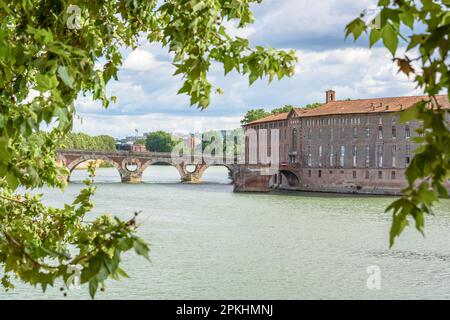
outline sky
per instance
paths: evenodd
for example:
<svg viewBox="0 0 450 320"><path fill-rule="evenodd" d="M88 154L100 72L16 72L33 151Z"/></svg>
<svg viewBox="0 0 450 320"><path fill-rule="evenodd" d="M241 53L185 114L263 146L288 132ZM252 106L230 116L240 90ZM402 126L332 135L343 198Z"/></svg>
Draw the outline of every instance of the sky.
<svg viewBox="0 0 450 320"><path fill-rule="evenodd" d="M231 34L249 38L251 45L271 46L280 49L295 49L299 59L295 76L268 84L267 79L260 80L249 87L247 77L232 72L225 76L222 65L214 64L209 75L210 82L224 90L224 95L213 95L211 106L203 111L189 105L189 96L176 94L182 84L181 78L172 76L175 69L171 64L171 58L166 49L142 40L140 45L135 51L125 51L125 59L119 73L119 80L109 83L107 88L108 94L117 96L117 102L105 110L89 97L81 97L76 101L77 117L73 130L94 135L107 134L116 137L133 136L136 128L140 133L162 130L177 133L200 132L209 130L233 129L240 126L240 121L249 109L264 108L268 110L288 104L300 107L313 102L324 102L326 89L335 89L337 99L350 99L412 95L420 94L412 80L398 73L389 52L380 45L369 50L367 38L354 42L352 38L344 39L344 27L364 10L376 4L377 0L265 0L260 4L253 5L256 22L245 29L237 29L232 22L227 25Z"/></svg>

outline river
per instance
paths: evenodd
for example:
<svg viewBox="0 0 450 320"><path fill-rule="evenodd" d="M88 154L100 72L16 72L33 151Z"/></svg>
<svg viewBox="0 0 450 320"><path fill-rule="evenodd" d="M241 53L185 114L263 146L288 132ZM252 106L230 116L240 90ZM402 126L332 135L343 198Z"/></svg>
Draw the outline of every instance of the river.
<svg viewBox="0 0 450 320"><path fill-rule="evenodd" d="M177 170L168 166L153 166L144 173L144 183L137 185L121 184L115 169L98 169L97 181L98 189L94 199L96 205L93 215L107 212L128 220L135 211L141 211L139 235L151 244L151 263L131 253L124 256L124 268L131 277L120 281L107 281L107 292L99 292L97 298L102 299L389 299L450 298L450 200L443 200L435 209L436 216L427 218L425 239L412 228L408 229L397 242L393 250L388 250L388 235L391 217L383 209L395 198L304 193L234 194L225 168L211 167L205 174L206 183L199 185L180 185ZM10 292L0 291L0 299L64 299L58 288L50 288L44 295L40 289L17 284L17 288ZM86 175L85 170L76 170L65 192L49 189L43 191L47 203L57 205L70 200L82 187L81 181ZM380 269L381 288L372 290L367 287L367 268L373 266ZM69 291L67 299L89 299L86 287Z"/></svg>

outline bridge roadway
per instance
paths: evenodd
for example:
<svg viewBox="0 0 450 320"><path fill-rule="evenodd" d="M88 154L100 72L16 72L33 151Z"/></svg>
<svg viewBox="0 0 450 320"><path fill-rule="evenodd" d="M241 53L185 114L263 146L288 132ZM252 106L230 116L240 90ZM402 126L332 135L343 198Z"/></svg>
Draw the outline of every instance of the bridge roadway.
<svg viewBox="0 0 450 320"><path fill-rule="evenodd" d="M256 192L269 190L269 182L270 176L262 175L257 171L268 166L242 164L238 163L237 159L226 159L219 157L190 156L180 157L173 157L171 153L147 152L142 153L123 151L96 151L82 150L62 149L57 151L58 161L63 165L71 172L80 164L89 160L102 160L114 166L119 172L122 182L127 183L140 183L142 180L142 174L149 166L158 163L165 163L173 166L178 170L182 182L189 183L201 183L203 174L209 166L226 166L230 171L232 176L235 191L247 191ZM194 170L188 170L188 166L193 166Z"/></svg>

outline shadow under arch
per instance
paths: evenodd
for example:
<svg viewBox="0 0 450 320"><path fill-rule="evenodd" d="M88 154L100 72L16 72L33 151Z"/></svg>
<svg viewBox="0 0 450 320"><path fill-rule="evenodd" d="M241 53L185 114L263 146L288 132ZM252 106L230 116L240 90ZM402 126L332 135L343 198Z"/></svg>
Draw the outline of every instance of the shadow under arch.
<svg viewBox="0 0 450 320"><path fill-rule="evenodd" d="M68 182L72 180L72 176L74 171L80 164L91 161L96 161L100 160L110 165L115 168L118 174L118 182L121 182L121 180L124 175L124 171L120 165L116 162L104 156L95 156L85 155L87 156L82 156L74 160L69 163L64 163L65 167L69 170Z"/></svg>
<svg viewBox="0 0 450 320"><path fill-rule="evenodd" d="M205 167L202 173L202 182L206 183L219 184L233 184L234 180L232 168L224 164L216 164L210 165Z"/></svg>
<svg viewBox="0 0 450 320"><path fill-rule="evenodd" d="M287 185L290 187L299 187L300 185L300 180L298 176L296 174L291 171L287 170L280 170L280 174L283 176L283 180L286 181L287 181Z"/></svg>
<svg viewBox="0 0 450 320"><path fill-rule="evenodd" d="M181 166L168 161L160 160L151 160L143 164L140 170L142 177L142 182L161 183L181 183L184 174L183 170Z"/></svg>

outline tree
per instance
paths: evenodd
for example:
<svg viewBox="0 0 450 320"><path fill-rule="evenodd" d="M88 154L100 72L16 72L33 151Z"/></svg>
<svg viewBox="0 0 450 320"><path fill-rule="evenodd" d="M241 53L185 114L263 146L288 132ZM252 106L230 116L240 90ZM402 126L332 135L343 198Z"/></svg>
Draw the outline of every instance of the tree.
<svg viewBox="0 0 450 320"><path fill-rule="evenodd" d="M147 139L141 138L137 139L134 143L135 144L139 144L146 145L146 143Z"/></svg>
<svg viewBox="0 0 450 320"><path fill-rule="evenodd" d="M68 171L56 164L56 149L60 147L62 138L71 131L75 110L74 102L79 95L90 95L106 107L117 99L106 95L105 86L112 79L117 79L117 71L123 60L121 48L137 48L139 36L147 36L148 41L161 43L172 55L176 73L183 76L185 82L179 92L191 96L191 104L207 108L214 87L206 78L213 61L223 64L225 75L233 70L248 76L250 84L266 75L270 81L293 75L297 59L294 51L281 51L259 47L251 48L247 39L230 36L222 21L235 20L241 29L253 21L250 5L260 0L195 0L191 1L179 0L164 1L150 0L112 0L98 1L80 0L68 7L64 1L44 1L0 0L0 176L0 263L4 269L1 283L6 288L12 288L11 277L35 286L39 285L44 290L58 280L69 282L74 268L81 269L81 284L88 284L92 298L107 278L117 279L127 275L120 267L121 253L133 249L139 254L148 257L149 246L136 235L135 216L128 221L103 216L92 221L86 221L86 216L92 208L91 197L95 190L90 179L86 181L87 186L71 204L61 205L59 209L45 206L39 196L18 194L18 186L28 190L44 186L63 188ZM46 124L54 128L47 134L37 135Z"/></svg>
<svg viewBox="0 0 450 320"><path fill-rule="evenodd" d="M92 136L82 133L67 133L62 140L61 148L66 149L96 150L97 151L116 151L115 139L113 137L106 135Z"/></svg>
<svg viewBox="0 0 450 320"><path fill-rule="evenodd" d="M314 109L322 105L322 103L319 103L318 102L314 103L308 104L303 107L303 109Z"/></svg>
<svg viewBox="0 0 450 320"><path fill-rule="evenodd" d="M278 108L273 109L271 112L272 114L276 114L289 112L295 108L291 105L286 105L286 106Z"/></svg>
<svg viewBox="0 0 450 320"><path fill-rule="evenodd" d="M412 77L417 85L429 97L427 101L420 102L415 107L403 112L401 119L405 122L414 120L422 122L423 126L419 131L420 135L414 141L421 145L417 150L414 157L406 172L408 187L402 191L403 196L388 207L386 211L393 213L393 220L390 232L390 246L409 224L409 217L413 220L418 231L424 233L425 216L432 213L432 206L441 197L448 197L448 193L443 184L450 178L450 133L447 118L450 111L442 108L443 99L436 96L441 92L447 93L445 99L450 99L450 75L448 62L450 26L450 2L446 0L439 1L433 0L422 1L404 0L400 1L388 0L380 0L378 4L380 11L377 17L370 22L370 26L364 22L365 12L346 26L346 36L353 35L356 41L364 33L368 33L371 47L380 41L390 52L401 73ZM406 46L406 53L401 57L397 56L398 47L400 43Z"/></svg>
<svg viewBox="0 0 450 320"><path fill-rule="evenodd" d="M241 120L241 124L243 124L244 125L263 118L268 116L271 114L262 109L254 109L247 111L246 115L245 115L243 120Z"/></svg>
<svg viewBox="0 0 450 320"><path fill-rule="evenodd" d="M146 149L152 152L172 152L174 146L179 143L179 140L173 138L169 133L162 131L158 131L148 134L146 141Z"/></svg>

